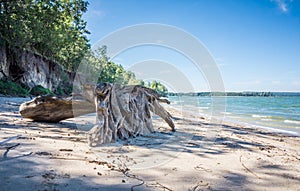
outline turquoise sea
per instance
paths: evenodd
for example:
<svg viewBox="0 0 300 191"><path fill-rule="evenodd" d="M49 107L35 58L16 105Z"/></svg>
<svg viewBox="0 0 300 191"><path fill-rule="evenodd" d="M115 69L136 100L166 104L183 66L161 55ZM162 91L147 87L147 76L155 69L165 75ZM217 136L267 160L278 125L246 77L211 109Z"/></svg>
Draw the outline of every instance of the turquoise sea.
<svg viewBox="0 0 300 191"><path fill-rule="evenodd" d="M300 96L272 96L268 97L250 96L216 96L212 97L208 96L170 96L169 99L173 105L182 107L186 111L194 113L197 112L201 115L204 115L210 117L217 117L226 121L242 124L247 124L258 127L270 129L274 131L278 131L300 136Z"/></svg>

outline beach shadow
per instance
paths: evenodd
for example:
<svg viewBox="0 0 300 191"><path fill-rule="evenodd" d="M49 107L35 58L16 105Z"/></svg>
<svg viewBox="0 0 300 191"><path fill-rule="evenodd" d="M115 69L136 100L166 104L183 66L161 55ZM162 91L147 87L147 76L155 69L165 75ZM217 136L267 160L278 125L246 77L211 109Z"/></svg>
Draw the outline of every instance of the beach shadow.
<svg viewBox="0 0 300 191"><path fill-rule="evenodd" d="M201 131L201 128L207 126L211 127L218 126L218 131L226 131L234 134L239 129L236 127L227 125L213 124L190 119L188 120L181 118L179 125L187 125L191 127L191 129L195 129L195 131L188 132L180 129L176 132L166 132L169 130L167 129L163 132L156 131L155 134L141 136L136 137L130 140L128 144L133 146L142 147L173 152L185 152L194 154L202 157L206 157L206 154L211 155L211 154L215 155L222 154L236 150L254 151L265 145L261 144L248 139L247 138L247 130L240 129L244 132L237 135L244 136L245 137L241 138L225 137L220 137L220 135L216 133L216 137L207 137L205 133Z"/></svg>
<svg viewBox="0 0 300 191"><path fill-rule="evenodd" d="M76 175L77 176L68 173L56 171L52 169L51 165L45 167L44 161L35 161L30 157L3 161L0 161L0 178L1 186L0 190L11 191L16 191L21 190L25 191L38 190L48 191L71 190L77 191L88 190L114 191L117 190L130 190L134 184L130 183L122 182L122 179L118 180L119 184L111 184L113 185L105 184L99 184L92 180L96 177L90 177L80 173ZM105 178L101 178L99 175L100 182L105 182ZM138 190L150 190L145 188L135 189Z"/></svg>

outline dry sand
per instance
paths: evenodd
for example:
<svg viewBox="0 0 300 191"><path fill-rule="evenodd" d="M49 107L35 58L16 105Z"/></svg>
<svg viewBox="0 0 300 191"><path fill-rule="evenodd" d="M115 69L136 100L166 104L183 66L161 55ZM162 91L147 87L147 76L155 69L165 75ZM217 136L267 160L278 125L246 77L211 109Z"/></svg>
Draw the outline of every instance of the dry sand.
<svg viewBox="0 0 300 191"><path fill-rule="evenodd" d="M125 141L93 148L89 147L86 142L86 131L93 126L94 116L90 115L70 120L66 120L58 124L32 122L21 117L18 112L19 104L29 99L0 97L0 190L6 191L33 190L118 190L172 190L176 191L187 190L283 190L300 191L300 137L296 137L238 125L214 123L200 117L186 114L183 116L177 109L168 107L169 111L174 115L177 132L173 133L161 119L154 117L154 124L158 132L147 136L141 136Z"/></svg>

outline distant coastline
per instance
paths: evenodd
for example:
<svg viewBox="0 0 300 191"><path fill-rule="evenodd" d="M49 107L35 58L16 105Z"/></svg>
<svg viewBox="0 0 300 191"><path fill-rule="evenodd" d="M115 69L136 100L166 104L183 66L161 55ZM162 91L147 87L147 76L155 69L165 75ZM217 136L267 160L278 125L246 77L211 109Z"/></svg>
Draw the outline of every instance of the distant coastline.
<svg viewBox="0 0 300 191"><path fill-rule="evenodd" d="M168 96L252 96L265 97L269 97L288 96L300 96L300 92L256 92L247 91L243 92L198 92L182 93L178 93L170 92L169 91Z"/></svg>

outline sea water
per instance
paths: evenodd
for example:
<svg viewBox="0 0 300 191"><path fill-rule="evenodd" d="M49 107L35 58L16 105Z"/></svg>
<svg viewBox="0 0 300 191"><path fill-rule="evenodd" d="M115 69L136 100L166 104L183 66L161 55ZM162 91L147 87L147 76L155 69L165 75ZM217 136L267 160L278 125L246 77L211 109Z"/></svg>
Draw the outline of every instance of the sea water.
<svg viewBox="0 0 300 191"><path fill-rule="evenodd" d="M197 112L201 115L217 117L224 119L226 121L234 122L240 124L247 124L258 127L270 129L275 131L279 131L300 136L300 96L272 96L268 97L250 96L211 96L169 96L172 105L179 106L186 111L193 112L193 113Z"/></svg>

